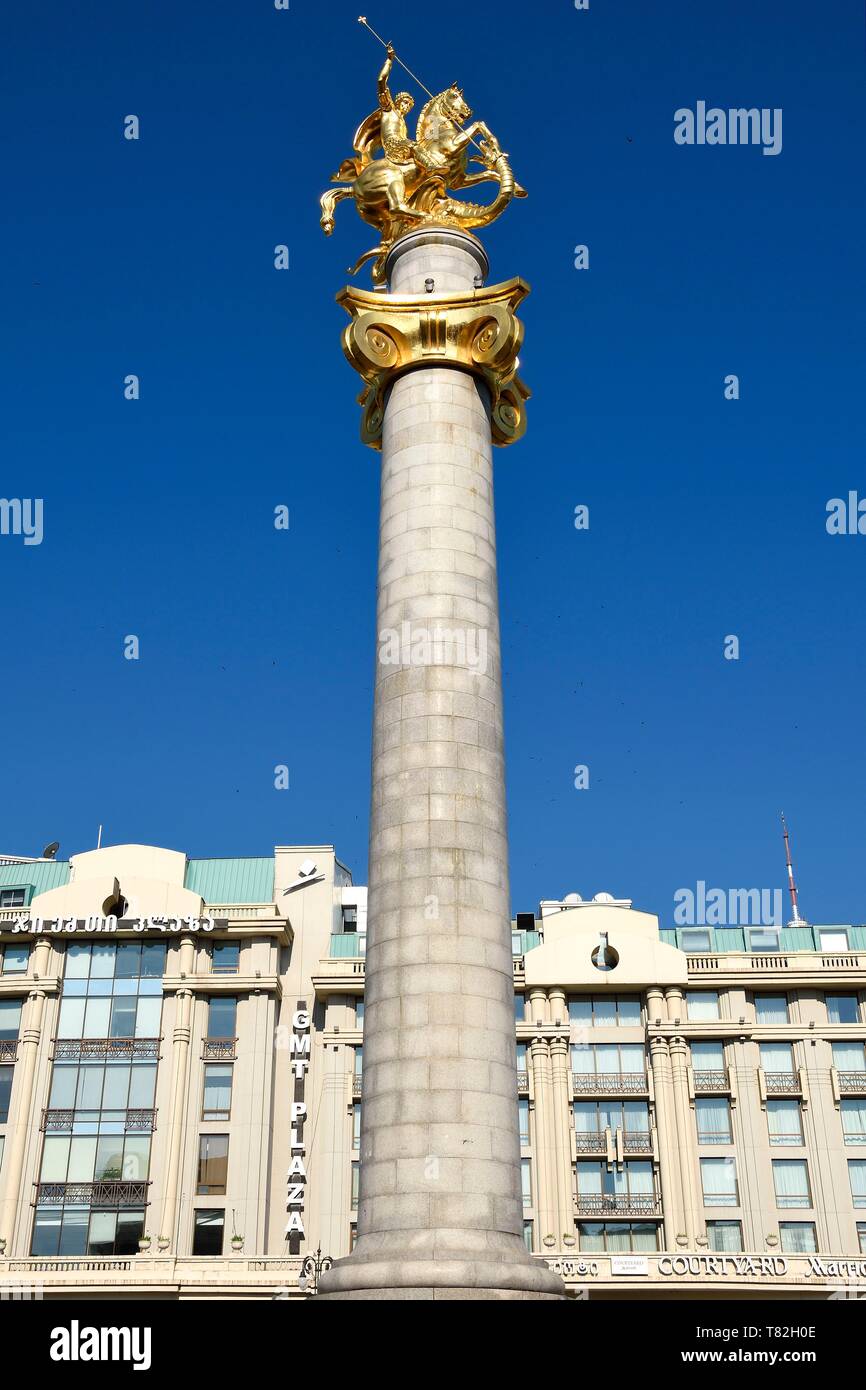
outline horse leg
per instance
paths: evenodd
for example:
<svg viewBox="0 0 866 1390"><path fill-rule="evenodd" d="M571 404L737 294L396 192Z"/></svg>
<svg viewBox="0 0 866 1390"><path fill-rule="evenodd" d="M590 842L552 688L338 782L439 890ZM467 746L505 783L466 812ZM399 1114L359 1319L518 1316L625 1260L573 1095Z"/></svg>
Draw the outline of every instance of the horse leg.
<svg viewBox="0 0 866 1390"><path fill-rule="evenodd" d="M352 186L348 185L326 191L320 199L321 214L320 223L326 235L331 235L334 228L334 216L336 205L344 199L351 196L353 191Z"/></svg>

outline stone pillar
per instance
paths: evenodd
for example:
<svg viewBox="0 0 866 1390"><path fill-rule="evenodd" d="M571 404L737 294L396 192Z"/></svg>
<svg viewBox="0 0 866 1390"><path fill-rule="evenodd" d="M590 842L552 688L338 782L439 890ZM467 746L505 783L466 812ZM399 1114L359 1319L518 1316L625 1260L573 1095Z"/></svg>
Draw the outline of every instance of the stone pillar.
<svg viewBox="0 0 866 1390"><path fill-rule="evenodd" d="M562 1297L562 1282L524 1249L505 804L501 677L493 497L491 402L484 385L471 371L445 363L457 340L448 330L454 295L473 314L476 289L488 266L478 241L458 231L432 229L409 234L394 245L388 259L389 295L356 296L372 306L366 325L352 324L354 348L387 364L416 327L417 357L386 386L382 443L376 670L375 679L360 1195L357 1245L320 1280L320 1298L449 1299ZM473 338L480 352L491 346L482 324ZM387 315L392 328L376 328L369 320Z"/></svg>
<svg viewBox="0 0 866 1390"><path fill-rule="evenodd" d="M14 1071L13 1083L16 1100L16 1122L11 1132L8 1150L5 1156L5 1181L3 1201L0 1207L0 1238L5 1239L5 1252L7 1256L13 1255L15 1235L27 1141L33 1121L31 1112L35 1077L45 1003L45 991L35 988L29 994L20 1032L18 1053Z"/></svg>
<svg viewBox="0 0 866 1390"><path fill-rule="evenodd" d="M664 1249L674 1252L678 1247L677 1236L684 1232L684 1218L680 1188L680 1179L675 1152L676 1136L675 1103L668 1043L663 1037L653 1037L650 1042L657 1138L663 1209Z"/></svg>
<svg viewBox="0 0 866 1390"><path fill-rule="evenodd" d="M173 1034L168 1156L160 1229L149 1234L168 1239L167 1251L176 1248L176 1231L179 1176L185 1126L188 1061L191 1033L192 992L188 989L179 989L176 995L176 1010ZM179 971L188 976L193 974L195 948L192 938L186 937L181 940Z"/></svg>
<svg viewBox="0 0 866 1390"><path fill-rule="evenodd" d="M537 1241L540 1248L558 1249L558 1225L556 1211L555 1139L552 1106L552 1082L548 1042L542 1037L535 1037L529 1047L533 1079L534 1115L533 1177L534 1181L533 1204L535 1209Z"/></svg>
<svg viewBox="0 0 866 1390"><path fill-rule="evenodd" d="M558 1247L568 1249L575 1239L575 1219L573 1193L571 1151L571 1083L569 1069L569 1042L565 1037L553 1039L550 1043L556 1167L558 1225L556 1231Z"/></svg>
<svg viewBox="0 0 866 1390"><path fill-rule="evenodd" d="M687 1070L689 1059L689 1051L684 1037L674 1035L669 1041L678 1145L678 1158L683 1199L684 1231L688 1248L693 1250L698 1232L703 1235L702 1200L698 1201L696 1190L696 1160L697 1156L695 1127L689 1100Z"/></svg>

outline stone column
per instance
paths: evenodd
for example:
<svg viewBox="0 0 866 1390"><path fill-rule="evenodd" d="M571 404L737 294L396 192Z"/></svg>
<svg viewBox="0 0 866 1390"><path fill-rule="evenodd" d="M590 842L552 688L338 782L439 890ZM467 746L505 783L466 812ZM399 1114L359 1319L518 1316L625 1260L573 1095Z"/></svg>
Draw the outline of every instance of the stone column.
<svg viewBox="0 0 866 1390"><path fill-rule="evenodd" d="M696 1160L697 1156L695 1127L689 1098L687 1072L689 1053L685 1038L675 1035L669 1041L676 1127L678 1139L678 1155L683 1199L684 1227L688 1248L694 1249L698 1231L703 1235L702 1202L698 1202L696 1190Z"/></svg>
<svg viewBox="0 0 866 1390"><path fill-rule="evenodd" d="M18 1210L21 1199L21 1185L27 1141L33 1124L32 1107L34 1084L46 996L42 989L30 990L19 1036L18 1055L14 1070L13 1085L16 1098L16 1123L11 1132L8 1151L5 1157L5 1181L3 1201L0 1210L0 1236L6 1241L5 1252L8 1257L13 1254Z"/></svg>
<svg viewBox="0 0 866 1390"><path fill-rule="evenodd" d="M571 1083L569 1069L569 1042L565 1037L553 1039L550 1043L556 1165L558 1225L556 1229L557 1245L567 1249L575 1238L575 1218L573 1194L571 1148Z"/></svg>
<svg viewBox="0 0 866 1390"><path fill-rule="evenodd" d="M445 362L457 341L448 324L457 300L470 313L488 262L478 242L464 233L433 228L409 234L394 245L388 259L389 295L361 296L371 305L367 328L354 323L354 349L386 363L404 351L412 324L417 354L386 388L382 442L376 669L375 677L360 1193L357 1248L320 1280L320 1298L477 1299L563 1296L562 1283L523 1246L513 989L504 782L502 702L493 494L491 402L476 374ZM482 319L470 340L486 353L492 341ZM369 323L376 314L389 316L390 329ZM375 411L368 413L365 429L375 428Z"/></svg>
<svg viewBox="0 0 866 1390"><path fill-rule="evenodd" d="M168 1250L176 1249L176 1222L180 1167L185 1127L188 1062L191 1034L192 990L179 988L176 995L176 1010L173 1034L168 1159L166 1167L165 1186L160 1227L152 1236L168 1238ZM182 938L180 950L179 972L191 977L194 968L195 950L192 938Z"/></svg>
<svg viewBox="0 0 866 1390"><path fill-rule="evenodd" d="M677 1236L684 1232L684 1218L680 1188L680 1180L675 1151L677 1142L674 1093L668 1044L663 1037L653 1037L650 1042L655 1111L663 1210L664 1248L674 1252L678 1247Z"/></svg>

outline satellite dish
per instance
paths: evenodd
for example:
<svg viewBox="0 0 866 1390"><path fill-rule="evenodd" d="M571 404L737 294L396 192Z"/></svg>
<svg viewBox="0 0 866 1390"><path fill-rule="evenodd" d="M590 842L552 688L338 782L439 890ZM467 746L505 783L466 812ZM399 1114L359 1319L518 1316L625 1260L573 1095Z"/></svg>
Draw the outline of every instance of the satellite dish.
<svg viewBox="0 0 866 1390"><path fill-rule="evenodd" d="M605 892L599 892L593 896L593 902L604 904L614 903L615 900L612 894Z"/></svg>
<svg viewBox="0 0 866 1390"><path fill-rule="evenodd" d="M563 900L566 904L578 904L582 902L581 896L577 892L568 893Z"/></svg>
<svg viewBox="0 0 866 1390"><path fill-rule="evenodd" d="M42 852L42 858L50 860L54 859L60 847L60 842L54 841L47 845Z"/></svg>

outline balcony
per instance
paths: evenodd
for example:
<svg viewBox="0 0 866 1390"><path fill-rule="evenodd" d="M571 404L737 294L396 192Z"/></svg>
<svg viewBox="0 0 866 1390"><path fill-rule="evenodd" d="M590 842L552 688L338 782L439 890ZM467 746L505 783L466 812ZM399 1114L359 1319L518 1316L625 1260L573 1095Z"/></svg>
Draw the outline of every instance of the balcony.
<svg viewBox="0 0 866 1390"><path fill-rule="evenodd" d="M578 1194L574 1200L576 1216L604 1219L611 1217L660 1217L662 1213L661 1199L655 1194L612 1195L592 1194Z"/></svg>
<svg viewBox="0 0 866 1390"><path fill-rule="evenodd" d="M726 1070L702 1071L693 1071L694 1089L696 1093L730 1093L730 1087L729 1074Z"/></svg>
<svg viewBox="0 0 866 1390"><path fill-rule="evenodd" d="M519 1096L529 1094L529 1083L528 1072L519 1070L517 1074L517 1090Z"/></svg>
<svg viewBox="0 0 866 1390"><path fill-rule="evenodd" d="M647 1074L632 1073L590 1074L572 1073L573 1090L577 1094L611 1094L644 1095L648 1093Z"/></svg>
<svg viewBox="0 0 866 1390"><path fill-rule="evenodd" d="M203 1040L203 1059L208 1061L221 1060L236 1060L236 1044L237 1038L207 1038Z"/></svg>
<svg viewBox="0 0 866 1390"><path fill-rule="evenodd" d="M352 1094L353 1098L361 1098L362 1094L362 1077L359 1075L354 1075L352 1079Z"/></svg>
<svg viewBox="0 0 866 1390"><path fill-rule="evenodd" d="M150 1185L148 1181L120 1181L104 1180L90 1183L36 1183L36 1206L116 1207L123 1208L147 1206L147 1192Z"/></svg>
<svg viewBox="0 0 866 1390"><path fill-rule="evenodd" d="M628 1156L643 1156L652 1157L654 1152L651 1133L647 1132L636 1132L632 1133L624 1132L622 1136L623 1153Z"/></svg>
<svg viewBox="0 0 866 1390"><path fill-rule="evenodd" d="M800 1095L802 1090L799 1074L795 1072L764 1072L767 1095Z"/></svg>
<svg viewBox="0 0 866 1390"><path fill-rule="evenodd" d="M824 983L828 976L848 975L862 971L866 962L865 954L854 952L826 952L798 950L786 952L719 952L708 954L687 954L687 966L690 977L711 975L723 984L726 976L734 984L737 977L782 973L790 977L790 983Z"/></svg>
<svg viewBox="0 0 866 1390"><path fill-rule="evenodd" d="M866 1070L851 1072L838 1072L838 1081L840 1092L847 1093L861 1094L866 1093Z"/></svg>
<svg viewBox="0 0 866 1390"><path fill-rule="evenodd" d="M600 1154L606 1157L608 1153L608 1139L606 1133L575 1132L575 1145L576 1153L580 1155L591 1154Z"/></svg>
<svg viewBox="0 0 866 1390"><path fill-rule="evenodd" d="M130 1060L139 1061L159 1059L160 1038L85 1038L83 1039L55 1039L55 1060Z"/></svg>
<svg viewBox="0 0 866 1390"><path fill-rule="evenodd" d="M101 1112L57 1108L42 1110L42 1128L46 1133L67 1132L72 1130L77 1122L90 1123L98 1123ZM146 1110L136 1109L123 1112L124 1133L151 1133L155 1130L156 1110Z"/></svg>
<svg viewBox="0 0 866 1390"><path fill-rule="evenodd" d="M16 1062L18 1041L16 1038L9 1040L0 1040L0 1063Z"/></svg>

